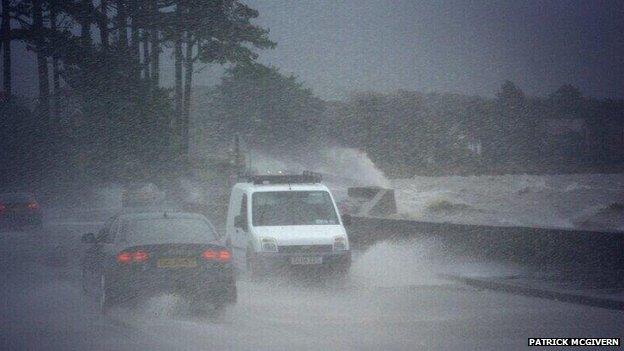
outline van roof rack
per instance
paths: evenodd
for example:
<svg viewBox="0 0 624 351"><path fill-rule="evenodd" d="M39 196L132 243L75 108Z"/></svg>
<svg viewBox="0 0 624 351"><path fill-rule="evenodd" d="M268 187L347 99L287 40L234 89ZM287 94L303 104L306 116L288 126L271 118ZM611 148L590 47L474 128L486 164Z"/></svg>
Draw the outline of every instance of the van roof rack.
<svg viewBox="0 0 624 351"><path fill-rule="evenodd" d="M256 185L281 184L310 184L321 183L322 179L321 174L309 171L305 171L301 174L295 175L257 175L249 176L248 181L249 181Z"/></svg>

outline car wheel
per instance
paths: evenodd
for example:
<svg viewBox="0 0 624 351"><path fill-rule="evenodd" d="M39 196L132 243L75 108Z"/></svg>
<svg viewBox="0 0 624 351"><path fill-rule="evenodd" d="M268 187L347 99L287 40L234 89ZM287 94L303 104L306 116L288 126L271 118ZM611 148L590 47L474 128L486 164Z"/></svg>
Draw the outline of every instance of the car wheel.
<svg viewBox="0 0 624 351"><path fill-rule="evenodd" d="M201 300L195 302L191 308L191 312L194 316L214 321L220 320L223 316L225 312L227 305L226 301L211 299Z"/></svg>
<svg viewBox="0 0 624 351"><path fill-rule="evenodd" d="M231 304L235 304L237 301L237 288L235 284L233 284L231 288L229 290L229 295L227 301L227 303Z"/></svg>
<svg viewBox="0 0 624 351"><path fill-rule="evenodd" d="M224 315L226 310L227 304L228 303L222 302L216 302L212 307L211 312L213 316L216 320L222 319Z"/></svg>
<svg viewBox="0 0 624 351"><path fill-rule="evenodd" d="M208 300L218 304L227 305L231 305L237 303L237 288L235 283L231 282L223 287L213 291L210 299Z"/></svg>

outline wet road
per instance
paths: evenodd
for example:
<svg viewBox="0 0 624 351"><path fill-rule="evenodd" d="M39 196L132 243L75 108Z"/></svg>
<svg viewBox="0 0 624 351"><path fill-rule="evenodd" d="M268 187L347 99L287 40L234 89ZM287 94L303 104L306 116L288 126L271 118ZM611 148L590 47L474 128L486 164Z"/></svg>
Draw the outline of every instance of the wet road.
<svg viewBox="0 0 624 351"><path fill-rule="evenodd" d="M622 337L624 313L615 311L476 289L436 278L436 269L426 243L380 244L356 255L350 281L345 284L275 280L258 283L242 280L239 284L239 302L218 319L200 319L188 313L186 303L168 295L145 302L139 309L114 309L107 317L97 313L94 299L82 295L77 266L83 246L78 240L81 233L94 230L93 224L49 225L43 231L0 232L0 249L2 286L0 290L0 349L5 350L143 350L147 349L166 350L406 350L527 349L527 337Z"/></svg>

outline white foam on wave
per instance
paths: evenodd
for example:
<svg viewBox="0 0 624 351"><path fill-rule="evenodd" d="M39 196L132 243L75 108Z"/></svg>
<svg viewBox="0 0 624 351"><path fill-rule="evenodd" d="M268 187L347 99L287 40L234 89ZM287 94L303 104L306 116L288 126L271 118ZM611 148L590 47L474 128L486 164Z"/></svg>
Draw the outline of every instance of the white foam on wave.
<svg viewBox="0 0 624 351"><path fill-rule="evenodd" d="M528 175L485 176L415 177L411 179L400 179L392 181L396 192L397 206L402 217L429 221L473 224L576 228L580 217L590 217L606 207L611 203L624 202L624 174ZM603 211L599 213L603 218L604 228L617 226L624 227L624 216L606 216ZM426 211L435 203L447 205L448 211ZM594 220L592 224L597 224L599 230L601 221Z"/></svg>
<svg viewBox="0 0 624 351"><path fill-rule="evenodd" d="M310 170L323 173L330 176L332 181L345 185L369 185L385 187L389 187L390 183L381 170L377 168L365 152L355 148L333 147L326 147L316 150L311 150L305 156L285 153L281 153L278 157L256 150L249 153L251 169L255 172L263 174L267 173L276 174L280 171L292 173Z"/></svg>

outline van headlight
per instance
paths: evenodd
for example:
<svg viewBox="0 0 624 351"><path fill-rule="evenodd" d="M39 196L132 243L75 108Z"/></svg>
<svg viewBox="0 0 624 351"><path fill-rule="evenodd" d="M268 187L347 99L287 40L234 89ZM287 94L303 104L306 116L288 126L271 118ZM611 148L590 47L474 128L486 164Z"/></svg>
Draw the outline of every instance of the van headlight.
<svg viewBox="0 0 624 351"><path fill-rule="evenodd" d="M347 242L346 237L344 237L340 236L342 237L337 237L335 238L333 247L334 251L342 251L347 250Z"/></svg>
<svg viewBox="0 0 624 351"><path fill-rule="evenodd" d="M261 241L261 245L262 251L267 252L278 252L278 250L277 241L273 238L262 238Z"/></svg>

